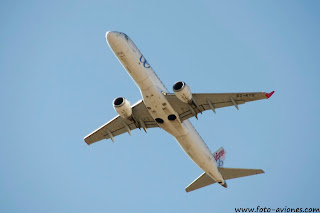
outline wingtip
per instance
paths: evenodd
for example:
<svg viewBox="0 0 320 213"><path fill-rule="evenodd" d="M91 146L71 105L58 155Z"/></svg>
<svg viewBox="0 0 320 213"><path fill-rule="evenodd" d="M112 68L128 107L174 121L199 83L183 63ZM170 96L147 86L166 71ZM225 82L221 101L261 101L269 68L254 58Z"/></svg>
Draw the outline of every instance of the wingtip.
<svg viewBox="0 0 320 213"><path fill-rule="evenodd" d="M264 174L265 173L264 170L260 169L257 169L256 175L257 174Z"/></svg>
<svg viewBox="0 0 320 213"><path fill-rule="evenodd" d="M275 91L271 91L273 92L267 93L265 95L267 98L268 99L273 95Z"/></svg>
<svg viewBox="0 0 320 213"><path fill-rule="evenodd" d="M86 138L84 138L84 142L85 141L87 145L91 145L86 141Z"/></svg>

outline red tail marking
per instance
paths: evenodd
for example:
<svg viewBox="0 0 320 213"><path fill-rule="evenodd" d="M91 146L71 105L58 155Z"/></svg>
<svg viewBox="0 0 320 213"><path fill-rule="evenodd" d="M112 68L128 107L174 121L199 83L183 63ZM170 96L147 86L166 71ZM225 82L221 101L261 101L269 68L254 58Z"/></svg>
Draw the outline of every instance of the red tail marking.
<svg viewBox="0 0 320 213"><path fill-rule="evenodd" d="M224 154L224 149L223 149L218 153L216 153L216 155L214 157L216 161Z"/></svg>

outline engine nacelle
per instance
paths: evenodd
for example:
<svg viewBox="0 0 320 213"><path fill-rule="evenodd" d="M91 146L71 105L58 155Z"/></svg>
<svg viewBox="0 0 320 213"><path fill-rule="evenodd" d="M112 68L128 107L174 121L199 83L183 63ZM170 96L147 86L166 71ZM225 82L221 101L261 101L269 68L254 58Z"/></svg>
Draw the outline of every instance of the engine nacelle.
<svg viewBox="0 0 320 213"><path fill-rule="evenodd" d="M124 118L129 119L131 118L132 114L132 109L130 105L130 102L126 99L122 97L117 97L113 102L113 104L114 108L119 115Z"/></svg>
<svg viewBox="0 0 320 213"><path fill-rule="evenodd" d="M181 81L177 82L173 85L173 90L178 99L185 103L191 103L192 101L192 94L190 89L188 85L185 83Z"/></svg>

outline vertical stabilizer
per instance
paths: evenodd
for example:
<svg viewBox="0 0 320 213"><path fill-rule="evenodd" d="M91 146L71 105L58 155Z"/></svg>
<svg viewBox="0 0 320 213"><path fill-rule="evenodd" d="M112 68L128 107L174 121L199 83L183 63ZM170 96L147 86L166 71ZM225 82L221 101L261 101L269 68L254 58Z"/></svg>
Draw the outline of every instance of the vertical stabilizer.
<svg viewBox="0 0 320 213"><path fill-rule="evenodd" d="M216 151L213 153L213 156L216 162L218 168L219 168L223 167L226 155L226 153L223 147L220 148Z"/></svg>

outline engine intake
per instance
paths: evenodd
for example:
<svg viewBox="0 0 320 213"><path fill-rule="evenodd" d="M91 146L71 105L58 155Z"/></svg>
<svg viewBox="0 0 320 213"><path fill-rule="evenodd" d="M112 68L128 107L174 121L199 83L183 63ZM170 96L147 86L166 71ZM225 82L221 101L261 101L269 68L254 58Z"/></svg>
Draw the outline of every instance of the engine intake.
<svg viewBox="0 0 320 213"><path fill-rule="evenodd" d="M122 97L117 97L113 102L113 104L114 108L119 115L124 118L129 119L131 118L132 114L132 109L130 105L130 102L126 99Z"/></svg>
<svg viewBox="0 0 320 213"><path fill-rule="evenodd" d="M189 87L185 82L179 81L180 82L176 82L173 86L173 90L178 99L185 103L191 103L192 101L192 95L191 91Z"/></svg>

